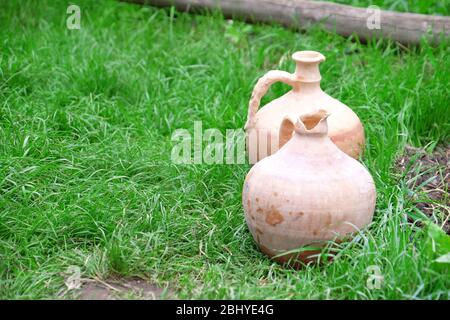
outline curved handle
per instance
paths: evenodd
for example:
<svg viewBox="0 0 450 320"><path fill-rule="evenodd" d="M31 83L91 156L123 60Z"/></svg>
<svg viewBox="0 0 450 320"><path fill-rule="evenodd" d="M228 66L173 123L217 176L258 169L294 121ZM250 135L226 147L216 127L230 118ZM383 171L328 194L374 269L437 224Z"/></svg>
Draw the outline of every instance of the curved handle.
<svg viewBox="0 0 450 320"><path fill-rule="evenodd" d="M259 108L261 99L266 93L272 84L276 82L282 82L295 87L298 81L295 75L284 71L276 70L272 70L267 73L262 77L258 80L253 90L251 98L249 104L247 121L244 129L252 128L255 124L255 117L256 113Z"/></svg>

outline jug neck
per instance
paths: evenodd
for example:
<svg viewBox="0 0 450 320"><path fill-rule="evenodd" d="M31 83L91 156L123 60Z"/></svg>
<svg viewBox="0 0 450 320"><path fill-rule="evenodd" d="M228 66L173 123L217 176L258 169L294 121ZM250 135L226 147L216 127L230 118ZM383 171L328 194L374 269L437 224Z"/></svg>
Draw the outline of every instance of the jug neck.
<svg viewBox="0 0 450 320"><path fill-rule="evenodd" d="M299 81L297 85L294 87L294 91L298 93L306 94L310 94L317 93L322 91L320 85L320 81L314 82L305 82Z"/></svg>
<svg viewBox="0 0 450 320"><path fill-rule="evenodd" d="M298 51L293 54L292 57L296 64L295 75L299 83L298 88L302 90L315 90L320 89L321 74L320 73L319 66L320 62L324 61L325 57L318 52L312 51Z"/></svg>
<svg viewBox="0 0 450 320"><path fill-rule="evenodd" d="M280 141L288 141L280 150L277 154L284 154L288 153L301 155L306 153L315 155L326 154L330 149L326 146L333 145L328 136L328 129L327 118L330 114L325 110L321 109L310 113L301 115L297 120L293 117L287 116L283 121L280 128ZM294 131L294 135L292 137L292 130Z"/></svg>
<svg viewBox="0 0 450 320"><path fill-rule="evenodd" d="M314 112L301 115L295 125L294 128L297 136L301 136L311 138L326 138L328 135L328 126L327 119L330 114L324 109L321 109Z"/></svg>

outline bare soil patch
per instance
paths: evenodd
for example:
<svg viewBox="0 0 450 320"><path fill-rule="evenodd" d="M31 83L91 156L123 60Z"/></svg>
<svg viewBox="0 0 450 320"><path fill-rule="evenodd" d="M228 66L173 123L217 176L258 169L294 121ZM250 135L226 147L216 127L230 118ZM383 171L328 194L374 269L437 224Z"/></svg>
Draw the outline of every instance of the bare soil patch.
<svg viewBox="0 0 450 320"><path fill-rule="evenodd" d="M74 293L76 298L82 300L115 300L132 299L155 300L168 298L168 294L164 289L139 278L119 278L121 279L95 280L85 281L80 289L76 290Z"/></svg>
<svg viewBox="0 0 450 320"><path fill-rule="evenodd" d="M450 198L449 194L450 186L450 144L446 144L437 147L434 152L428 153L423 149L410 146L406 146L405 150L403 155L397 159L396 164L397 169L405 175L406 183L408 188L411 192L411 197L414 202L416 207L427 216L434 220L438 219L437 223L442 226L444 231L450 235Z"/></svg>

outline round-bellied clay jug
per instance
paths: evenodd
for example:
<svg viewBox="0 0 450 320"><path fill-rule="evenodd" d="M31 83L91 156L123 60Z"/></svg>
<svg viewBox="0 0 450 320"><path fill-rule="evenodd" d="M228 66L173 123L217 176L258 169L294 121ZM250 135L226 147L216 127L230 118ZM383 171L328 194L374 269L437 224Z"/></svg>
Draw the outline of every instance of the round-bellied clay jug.
<svg viewBox="0 0 450 320"><path fill-rule="evenodd" d="M294 53L292 57L296 64L296 68L293 74L284 71L274 70L270 71L256 82L249 105L247 121L245 125L249 162L253 164L265 157L274 153L292 137L280 134L279 130L283 118L289 116L291 129L299 115L319 109L324 109L332 114L328 120L330 138L342 151L354 158L358 158L362 153L364 146L364 130L359 118L349 107L325 93L320 87L321 75L319 69L319 64L326 59L321 53L313 51L299 51ZM260 101L271 85L276 82L282 82L292 86L292 90L262 107L258 112Z"/></svg>
<svg viewBox="0 0 450 320"><path fill-rule="evenodd" d="M243 189L243 203L246 221L253 238L263 252L277 261L298 263L312 261L320 250L306 250L298 254L283 254L289 251L308 246L322 248L329 240L339 241L371 223L375 207L376 193L373 178L363 165L340 150L328 137L327 113L324 109L313 113L302 115L295 124L293 137L276 153L256 163L247 174ZM288 131L290 119L284 119L281 128Z"/></svg>

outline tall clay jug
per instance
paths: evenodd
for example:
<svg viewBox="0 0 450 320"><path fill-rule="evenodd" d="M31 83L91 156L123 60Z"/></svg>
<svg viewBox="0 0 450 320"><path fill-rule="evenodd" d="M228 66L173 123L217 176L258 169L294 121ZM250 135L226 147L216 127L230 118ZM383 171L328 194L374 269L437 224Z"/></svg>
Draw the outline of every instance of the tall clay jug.
<svg viewBox="0 0 450 320"><path fill-rule="evenodd" d="M327 134L327 111L321 110L310 114L302 115L295 125L294 136L276 153L260 161L253 166L245 179L243 191L243 203L247 225L254 239L262 251L279 262L297 262L313 260L318 251L307 249L297 256L287 252L306 246L320 247L330 240L338 241L354 233L371 222L375 206L376 192L372 177L362 164L344 153L332 143ZM286 118L281 127L285 130L290 120Z"/></svg>
<svg viewBox="0 0 450 320"><path fill-rule="evenodd" d="M250 162L254 163L269 155L274 153L291 138L291 133L296 119L301 115L321 108L331 113L328 121L330 138L342 151L354 158L358 158L364 147L364 130L359 118L348 106L333 98L321 90L320 83L321 77L318 64L326 59L321 53L313 51L300 51L293 54L292 57L296 64L295 74L277 70L270 71L259 80L254 88L249 105L247 122L245 126L247 138L247 148ZM267 104L258 111L261 99L274 82L283 82L292 86L292 90ZM286 116L291 120L285 132L280 132L280 126L282 121Z"/></svg>

